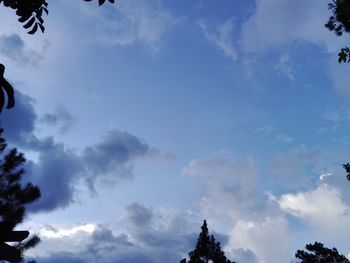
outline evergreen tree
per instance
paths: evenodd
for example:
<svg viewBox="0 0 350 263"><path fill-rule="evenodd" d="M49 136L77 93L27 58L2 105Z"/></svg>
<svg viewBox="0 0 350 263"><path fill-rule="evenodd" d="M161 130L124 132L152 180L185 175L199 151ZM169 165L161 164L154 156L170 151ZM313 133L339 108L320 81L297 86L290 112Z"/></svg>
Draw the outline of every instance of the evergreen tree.
<svg viewBox="0 0 350 263"><path fill-rule="evenodd" d="M201 228L202 230L198 238L196 247L193 251L189 252L189 259L188 263L206 263L210 262L217 263L235 263L226 258L224 253L221 249L220 242L216 242L216 241L213 235L209 236L209 233L206 221L205 219ZM187 263L186 259L182 259L180 263Z"/></svg>
<svg viewBox="0 0 350 263"><path fill-rule="evenodd" d="M336 248L328 249L330 248L324 247L323 243L316 242L313 244L307 244L305 249L309 251L299 250L295 253L296 258L301 259L300 263L350 263L350 261L343 255L339 254L339 253Z"/></svg>
<svg viewBox="0 0 350 263"><path fill-rule="evenodd" d="M25 205L31 203L40 197L40 191L38 187L28 183L24 185L21 184L21 179L24 174L24 171L22 167L25 161L24 155L18 152L16 148L10 149L9 151L5 151L7 145L3 137L2 138L3 129L0 129L0 219L2 226L5 226L7 231L12 231L16 225L21 224L25 216ZM24 251L37 245L40 240L38 236L34 235L15 245L23 254Z"/></svg>

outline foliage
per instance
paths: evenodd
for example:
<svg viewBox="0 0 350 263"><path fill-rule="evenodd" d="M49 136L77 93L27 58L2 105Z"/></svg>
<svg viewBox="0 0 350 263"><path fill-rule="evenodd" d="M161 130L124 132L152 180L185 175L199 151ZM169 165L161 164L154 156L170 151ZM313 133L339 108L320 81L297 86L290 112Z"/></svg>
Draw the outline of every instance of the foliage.
<svg viewBox="0 0 350 263"><path fill-rule="evenodd" d="M329 19L325 26L327 28L332 31L338 36L342 36L344 32L350 33L350 1L346 0L334 0L327 5L332 14ZM350 62L350 51L349 47L343 47L338 54L338 61L339 63L343 62L348 63Z"/></svg>
<svg viewBox="0 0 350 263"><path fill-rule="evenodd" d="M21 181L24 171L22 167L25 161L24 155L22 153L18 152L16 148L11 149L5 152L7 145L2 135L3 130L0 128L0 157L1 155L0 164L0 217L4 223L8 226L9 230L13 230L15 226L23 221L25 214L25 205L33 202L41 196L39 188L29 183L22 185ZM33 235L26 240L15 245L16 248L23 252L26 250L35 246L39 243L40 239L37 235Z"/></svg>
<svg viewBox="0 0 350 263"><path fill-rule="evenodd" d="M46 13L47 16L49 12L48 9L48 4L46 0L0 0L0 4L2 3L6 7L8 7L15 10L19 22L22 23L24 28L27 29L29 34L34 34L39 28L43 33L45 30L43 17L43 13ZM100 5L104 4L106 0L98 0L99 4ZM114 0L107 0L111 3L114 3ZM93 1L91 0L83 0L86 1Z"/></svg>
<svg viewBox="0 0 350 263"><path fill-rule="evenodd" d="M210 259L214 263L235 263L226 258L224 253L221 249L220 242L216 242L213 235L209 236L207 224L205 220L201 228L202 230L197 240L197 244L195 249L189 253L189 259L188 263L208 263ZM187 263L186 259L182 259L180 263Z"/></svg>
<svg viewBox="0 0 350 263"><path fill-rule="evenodd" d="M295 253L296 258L301 259L301 263L350 263L350 261L343 255L339 254L339 253L336 248L332 248L332 249L325 247L322 243L316 242L313 244L307 244L305 249L309 251L299 250Z"/></svg>
<svg viewBox="0 0 350 263"><path fill-rule="evenodd" d="M4 78L5 67L4 65L0 63L0 114L5 104L5 101L4 90L7 96L7 109L14 107L15 103L14 94L14 90L10 83Z"/></svg>
<svg viewBox="0 0 350 263"><path fill-rule="evenodd" d="M346 164L344 164L343 167L346 171L347 175L346 177L348 178L346 179L350 181L350 164L348 163Z"/></svg>

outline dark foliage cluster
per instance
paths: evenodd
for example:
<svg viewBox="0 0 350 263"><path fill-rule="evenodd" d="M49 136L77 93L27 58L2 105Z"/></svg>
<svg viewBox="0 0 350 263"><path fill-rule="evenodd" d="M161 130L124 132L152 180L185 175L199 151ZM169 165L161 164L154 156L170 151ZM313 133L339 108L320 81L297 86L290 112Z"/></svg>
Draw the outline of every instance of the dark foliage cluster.
<svg viewBox="0 0 350 263"><path fill-rule="evenodd" d="M6 225L8 231L12 231L16 225L20 224L23 220L25 215L25 206L37 200L41 195L38 187L28 183L24 185L21 184L22 176L24 175L24 171L22 167L25 161L24 155L18 152L16 148L6 151L7 144L2 136L3 129L0 129L0 207L0 216L2 224ZM40 240L38 236L35 235L22 242L15 245L20 251L24 251L35 246Z"/></svg>
<svg viewBox="0 0 350 263"><path fill-rule="evenodd" d="M348 181L350 181L350 164L348 163L346 164L344 164L343 167L345 170L347 174L346 176Z"/></svg>
<svg viewBox="0 0 350 263"><path fill-rule="evenodd" d="M343 255L339 254L339 253L336 248L332 248L332 249L325 247L322 243L316 242L313 244L307 244L305 249L309 251L299 250L298 250L295 255L296 258L302 260L299 262L304 263L350 263L350 261Z"/></svg>
<svg viewBox="0 0 350 263"><path fill-rule="evenodd" d="M325 25L330 31L334 31L336 35L340 36L345 32L350 32L350 21L349 17L350 13L350 2L346 0L333 0L332 2L328 4L328 8L332 13L328 21Z"/></svg>
<svg viewBox="0 0 350 263"><path fill-rule="evenodd" d="M4 65L0 63L0 112L1 112L5 104L5 97L4 90L7 96L7 104L6 108L9 109L14 107L15 105L14 90L10 83L5 79L4 74L5 70L5 66Z"/></svg>
<svg viewBox="0 0 350 263"><path fill-rule="evenodd" d="M346 0L334 0L327 5L332 14L329 18L328 22L325 25L325 27L334 32L337 36L342 36L344 32L350 33L350 1ZM341 50L338 54L338 61L343 62L350 63L350 49L347 47L341 49Z"/></svg>
<svg viewBox="0 0 350 263"><path fill-rule="evenodd" d="M0 0L0 4L2 4L6 7L8 7L15 10L19 22L22 23L24 28L27 29L29 34L34 34L39 28L43 32L45 31L43 15L45 12L46 16L49 13L48 8L48 4L46 0ZM99 5L104 4L106 0L98 0ZM107 0L111 3L114 3L114 0ZM93 1L91 0L83 0L86 1Z"/></svg>
<svg viewBox="0 0 350 263"><path fill-rule="evenodd" d="M196 248L189 253L189 261L186 261L186 259L182 259L180 263L208 263L210 259L214 263L235 263L226 258L224 253L221 249L220 242L216 242L213 235L209 236L207 224L205 220L201 228L202 230L198 238Z"/></svg>

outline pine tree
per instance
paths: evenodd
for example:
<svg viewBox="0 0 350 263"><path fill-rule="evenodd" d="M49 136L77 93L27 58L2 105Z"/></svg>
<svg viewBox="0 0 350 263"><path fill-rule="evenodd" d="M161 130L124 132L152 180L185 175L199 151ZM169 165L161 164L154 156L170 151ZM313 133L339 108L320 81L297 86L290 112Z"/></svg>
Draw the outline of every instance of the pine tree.
<svg viewBox="0 0 350 263"><path fill-rule="evenodd" d="M25 205L31 203L40 197L40 191L38 187L34 186L30 183L23 185L21 183L22 176L24 175L24 171L22 167L25 162L25 159L23 154L19 152L14 148L8 151L5 151L7 145L3 137L2 138L3 129L0 129L0 220L2 225L5 225L8 231L12 231L15 227L22 222L25 216ZM34 235L15 245L23 254L24 251L37 245L40 240L38 236Z"/></svg>
<svg viewBox="0 0 350 263"><path fill-rule="evenodd" d="M350 261L343 255L339 254L339 253L335 247L331 249L323 246L323 244L319 242L315 242L314 244L307 244L305 249L309 251L299 250L295 253L296 258L301 259L301 263L350 263Z"/></svg>
<svg viewBox="0 0 350 263"><path fill-rule="evenodd" d="M206 221L205 219L201 228L202 230L197 240L197 244L195 249L189 253L189 259L188 263L206 263L210 262L210 260L214 263L235 263L226 258L224 253L221 249L220 242L216 242L216 241L213 235L209 236L209 233ZM182 259L180 263L187 263L186 259Z"/></svg>

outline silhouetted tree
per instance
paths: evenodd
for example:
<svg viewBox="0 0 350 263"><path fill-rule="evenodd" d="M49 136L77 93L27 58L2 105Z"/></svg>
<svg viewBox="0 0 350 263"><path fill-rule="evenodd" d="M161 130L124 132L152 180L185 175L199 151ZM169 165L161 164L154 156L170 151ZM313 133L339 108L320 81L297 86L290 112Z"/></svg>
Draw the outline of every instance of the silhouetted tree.
<svg viewBox="0 0 350 263"><path fill-rule="evenodd" d="M5 66L4 65L0 63L0 114L5 104L5 98L4 91L6 92L7 96L7 104L6 108L9 109L13 107L14 107L15 103L14 94L14 90L10 83L5 79L4 74L5 70Z"/></svg>
<svg viewBox="0 0 350 263"><path fill-rule="evenodd" d="M350 1L346 0L334 0L327 5L332 14L329 19L325 26L327 28L332 31L338 36L342 36L344 32L350 33ZM345 62L350 63L350 51L349 47L343 47L338 54L338 62Z"/></svg>
<svg viewBox="0 0 350 263"><path fill-rule="evenodd" d="M33 35L39 28L43 33L45 30L43 17L43 13L48 14L48 4L46 0L0 0L0 5L1 3L5 6L15 10L19 22L23 23L23 27L29 30L28 33ZM106 0L98 0L99 5L104 4ZM107 0L111 3L114 3L114 0ZM91 0L83 0L86 1L93 1Z"/></svg>
<svg viewBox="0 0 350 263"><path fill-rule="evenodd" d="M202 230L198 238L196 247L193 251L189 252L189 261L186 261L186 259L182 259L180 263L206 263L210 262L210 260L214 263L235 263L226 258L224 253L221 249L220 242L216 242L213 235L209 236L206 220L204 222L201 228Z"/></svg>
<svg viewBox="0 0 350 263"><path fill-rule="evenodd" d="M339 254L339 253L336 248L332 248L332 249L325 247L322 243L316 242L313 244L308 244L306 245L306 249L307 251L302 250L298 250L295 255L296 258L302 260L299 262L304 263L350 263L350 261L343 255Z"/></svg>
<svg viewBox="0 0 350 263"><path fill-rule="evenodd" d="M349 180L350 182L350 164L348 163L346 164L344 164L343 167L345 170L347 174L346 176L348 181Z"/></svg>
<svg viewBox="0 0 350 263"><path fill-rule="evenodd" d="M15 148L5 151L7 145L3 137L2 138L3 129L0 129L0 220L5 224L9 231L13 230L15 226L23 221L25 214L25 205L33 202L41 196L39 188L29 183L22 185L21 181L24 171L22 167L25 161L24 155ZM40 239L38 236L34 235L15 245L22 253L26 250L35 246L39 243Z"/></svg>

